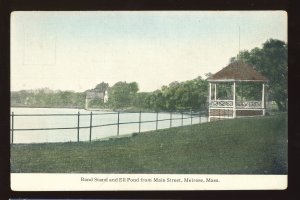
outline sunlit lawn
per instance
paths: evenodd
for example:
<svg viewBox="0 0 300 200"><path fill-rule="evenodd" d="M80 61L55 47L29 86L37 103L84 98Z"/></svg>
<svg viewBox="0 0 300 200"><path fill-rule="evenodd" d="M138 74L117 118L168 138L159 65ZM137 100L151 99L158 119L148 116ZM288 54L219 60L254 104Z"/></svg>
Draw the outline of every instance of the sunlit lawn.
<svg viewBox="0 0 300 200"><path fill-rule="evenodd" d="M127 138L111 139L107 141L100 141L73 143L37 144L15 144L11 146L11 172L77 173L185 173L208 174L287 174L287 121L285 113L272 116L227 120L213 122L190 126L174 128L137 134Z"/></svg>

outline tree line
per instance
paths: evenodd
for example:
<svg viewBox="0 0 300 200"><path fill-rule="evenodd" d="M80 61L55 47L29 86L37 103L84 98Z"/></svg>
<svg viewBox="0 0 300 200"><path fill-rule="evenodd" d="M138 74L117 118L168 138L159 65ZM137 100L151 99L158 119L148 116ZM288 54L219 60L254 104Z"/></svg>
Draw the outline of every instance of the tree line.
<svg viewBox="0 0 300 200"><path fill-rule="evenodd" d="M30 90L12 91L11 94L11 106L15 106L38 107L62 107L79 108L83 108L85 104L85 92L63 91L58 90L56 91L46 88L40 88L42 89Z"/></svg>
<svg viewBox="0 0 300 200"><path fill-rule="evenodd" d="M129 83L122 81L118 82L111 87L109 87L107 83L103 82L99 84L94 88L83 92L65 91L56 91L45 88L34 90L23 90L15 92L11 91L11 106L45 107L67 107L84 108L85 104L85 100L87 92L103 92L107 91L109 97L107 102L102 101L104 99L92 100L89 105L90 108L108 108L112 109L137 110L168 111L194 109L204 109L207 97L207 81L199 77L195 78L195 79L182 82L171 82L168 86L164 86L160 89L153 92L139 92L138 82L129 82Z"/></svg>
<svg viewBox="0 0 300 200"><path fill-rule="evenodd" d="M171 83L167 86L162 86L162 88L151 92L138 92L138 84L135 82L129 83L123 82L119 82L109 89L109 100L108 102L112 108L129 108L145 110L160 111L173 111L177 110L198 109L204 109L206 106L207 92L207 88L208 84L207 80L203 79L200 76L194 79L182 82L178 82L176 81Z"/></svg>
<svg viewBox="0 0 300 200"><path fill-rule="evenodd" d="M207 108L208 90L208 83L207 79L212 73L208 73L204 79L200 76L194 79L181 82L175 81L152 92L139 92L138 83L121 81L116 83L112 86L104 82L99 83L94 88L83 92L65 91L54 91L47 88L35 90L24 90L15 92L11 92L11 106L18 106L43 107L75 107L84 108L86 93L92 91L105 93L105 90L108 94L108 101L104 103L103 99L90 101L90 107L99 108L107 108L111 109L165 111L186 110L190 109L197 110L203 110ZM230 58L230 62L240 59L254 66L257 70L269 79L267 90L269 95L269 100L274 100L280 110L286 110L287 100L287 73L288 69L287 62L287 44L281 40L270 39L265 42L260 49L257 47L249 51L248 50L242 51L235 57ZM242 96L250 100L261 94L260 86L256 85L246 85L240 84L237 89ZM230 86L225 85L218 87L218 96L225 98L229 94Z"/></svg>

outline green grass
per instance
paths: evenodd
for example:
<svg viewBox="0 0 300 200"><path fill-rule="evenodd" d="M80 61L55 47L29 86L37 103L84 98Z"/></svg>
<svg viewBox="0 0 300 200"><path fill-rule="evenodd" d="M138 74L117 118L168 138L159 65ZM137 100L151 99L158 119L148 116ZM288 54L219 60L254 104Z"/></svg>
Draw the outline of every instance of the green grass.
<svg viewBox="0 0 300 200"><path fill-rule="evenodd" d="M243 119L238 119L218 121L197 125L174 128L138 134L132 137L107 140L103 141L72 143L38 144L15 144L11 146L11 172L52 173L170 173L219 174L287 174L287 121L285 113L280 115Z"/></svg>

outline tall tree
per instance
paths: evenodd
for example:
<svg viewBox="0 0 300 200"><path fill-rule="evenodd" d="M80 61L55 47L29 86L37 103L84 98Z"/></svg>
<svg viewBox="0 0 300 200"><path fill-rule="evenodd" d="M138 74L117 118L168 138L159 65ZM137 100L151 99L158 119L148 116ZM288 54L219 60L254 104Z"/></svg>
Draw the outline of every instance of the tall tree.
<svg viewBox="0 0 300 200"><path fill-rule="evenodd" d="M287 75L288 71L287 58L287 44L282 41L274 39L269 39L264 43L262 48L255 48L250 51L243 51L237 56L240 58L253 65L257 71L261 72L262 74L268 78L269 82L269 88L268 92L271 99L275 101L280 111L281 110L286 110L286 105L288 96L287 95L288 91L287 90L287 79L288 79Z"/></svg>
<svg viewBox="0 0 300 200"><path fill-rule="evenodd" d="M138 90L138 84L135 82L130 83L122 82L120 82L122 81L118 82L109 89L109 104L114 108L122 108L127 107L132 105L133 103L134 98Z"/></svg>
<svg viewBox="0 0 300 200"><path fill-rule="evenodd" d="M161 90L157 90L153 92L152 93L149 97L149 106L150 108L155 110L158 111L162 110L166 110L166 100Z"/></svg>
<svg viewBox="0 0 300 200"><path fill-rule="evenodd" d="M149 109L150 107L150 95L153 93L149 92L139 92L138 94L137 92L134 98L133 103L137 108L144 108Z"/></svg>
<svg viewBox="0 0 300 200"><path fill-rule="evenodd" d="M98 90L99 92L103 92L104 94L105 90L106 92L109 86L109 84L104 82L100 82L102 83L97 84L95 88L95 90Z"/></svg>

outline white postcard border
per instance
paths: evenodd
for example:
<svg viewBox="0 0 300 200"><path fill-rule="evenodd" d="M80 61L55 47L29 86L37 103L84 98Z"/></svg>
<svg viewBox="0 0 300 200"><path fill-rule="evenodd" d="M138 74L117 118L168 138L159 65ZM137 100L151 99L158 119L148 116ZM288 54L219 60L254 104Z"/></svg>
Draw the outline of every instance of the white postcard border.
<svg viewBox="0 0 300 200"><path fill-rule="evenodd" d="M160 191L165 190L283 190L287 188L288 180L288 175L241 175L191 174L60 174L38 173L11 173L11 189L14 191L127 191L156 190Z"/></svg>

